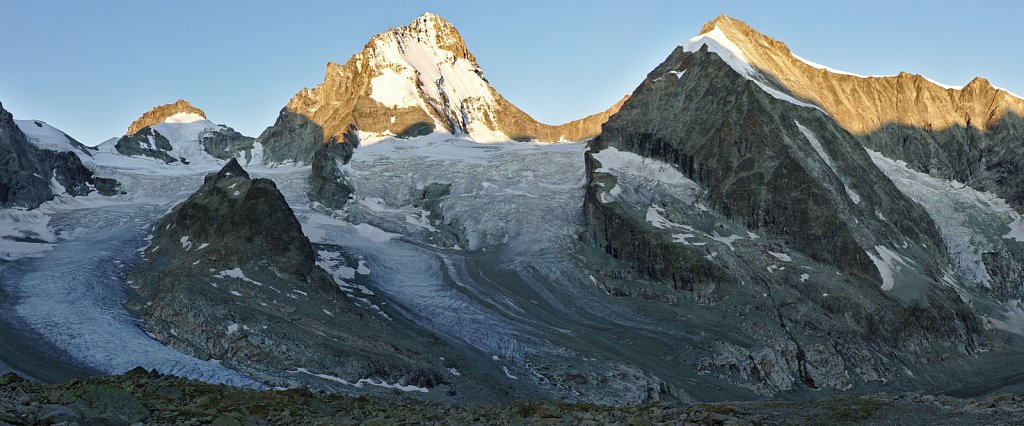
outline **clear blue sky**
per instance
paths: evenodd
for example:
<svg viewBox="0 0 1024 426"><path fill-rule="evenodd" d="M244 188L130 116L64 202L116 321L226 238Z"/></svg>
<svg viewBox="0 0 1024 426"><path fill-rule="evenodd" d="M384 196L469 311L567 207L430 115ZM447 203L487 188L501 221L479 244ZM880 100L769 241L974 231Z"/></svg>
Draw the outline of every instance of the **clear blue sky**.
<svg viewBox="0 0 1024 426"><path fill-rule="evenodd" d="M183 97L208 113L210 119L255 137L270 124L295 91L319 83L327 61L343 62L362 48L372 35L406 23L427 10L445 17L461 31L495 89L542 122L559 123L602 110L635 87L678 44L697 34L702 24L722 13L741 19L760 31L787 43L794 52L812 61L859 74L893 74L902 70L922 74L945 84L962 85L978 74L1015 93L1024 95L1024 1L737 1L720 3L676 1L463 1L441 2L383 1L44 1L0 0L0 102L18 118L40 118L90 145L123 133L131 121L153 106Z"/></svg>

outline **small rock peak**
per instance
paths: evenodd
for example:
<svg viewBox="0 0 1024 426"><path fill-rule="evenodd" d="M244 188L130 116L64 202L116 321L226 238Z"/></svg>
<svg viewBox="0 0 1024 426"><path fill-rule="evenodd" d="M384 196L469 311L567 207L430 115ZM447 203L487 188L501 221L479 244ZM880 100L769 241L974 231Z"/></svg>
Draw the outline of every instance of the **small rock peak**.
<svg viewBox="0 0 1024 426"><path fill-rule="evenodd" d="M990 82L986 79L982 77L978 76L971 80L965 87L970 87L980 89L987 89L993 87Z"/></svg>
<svg viewBox="0 0 1024 426"><path fill-rule="evenodd" d="M436 31L449 30L455 30L454 26L449 22L443 18L430 12L426 12L413 20L407 27L415 30L426 31L432 30Z"/></svg>
<svg viewBox="0 0 1024 426"><path fill-rule="evenodd" d="M250 177L246 171L242 167L234 157L228 161L216 175L216 180L240 177L246 179L250 179Z"/></svg>
<svg viewBox="0 0 1024 426"><path fill-rule="evenodd" d="M430 43L441 49L451 52L457 57L475 60L469 52L461 35L453 25L442 17L428 12L421 15L404 27L392 28L389 32L401 39L412 39L416 41Z"/></svg>
<svg viewBox="0 0 1024 426"><path fill-rule="evenodd" d="M704 24L699 34L704 34L718 28L722 31L727 33L731 31L760 33L742 21L731 17L725 14L721 14L712 20Z"/></svg>
<svg viewBox="0 0 1024 426"><path fill-rule="evenodd" d="M132 135L144 128L163 122L173 115L180 113L184 113L195 114L205 119L207 115L201 110L193 106L188 102L179 98L176 102L155 107L148 111L130 125L126 135Z"/></svg>

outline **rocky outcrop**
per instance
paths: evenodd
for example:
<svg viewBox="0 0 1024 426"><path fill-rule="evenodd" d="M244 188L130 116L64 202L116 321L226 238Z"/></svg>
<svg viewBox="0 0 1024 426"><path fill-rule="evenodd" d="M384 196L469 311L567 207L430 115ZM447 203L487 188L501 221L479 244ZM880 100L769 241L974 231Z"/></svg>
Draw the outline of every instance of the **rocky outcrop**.
<svg viewBox="0 0 1024 426"><path fill-rule="evenodd" d="M158 132L149 127L146 127L130 135L123 136L116 141L114 147L118 153L128 156L144 156L157 159L167 163L174 163L182 160L168 154L173 148L167 138Z"/></svg>
<svg viewBox="0 0 1024 426"><path fill-rule="evenodd" d="M165 343L201 359L216 359L262 382L275 385L303 384L341 392L369 392L402 386L427 392L452 392L437 356L455 359L442 339L419 331L401 319L358 307L330 274L316 264L318 256L273 181L266 179L251 179L233 158L219 172L208 175L202 187L155 224L150 244L143 252L149 263L132 274L139 295L128 305L144 314L146 328ZM368 289L362 299L368 303L376 298Z"/></svg>
<svg viewBox="0 0 1024 426"><path fill-rule="evenodd" d="M14 121L12 115L0 105L0 168L3 172L0 176L0 208L19 207L34 208L58 195L83 196L95 191L105 195L112 195L116 193L119 186L115 180L95 177L90 169L85 167L77 155L71 152L59 152L38 148L30 143Z"/></svg>
<svg viewBox="0 0 1024 426"><path fill-rule="evenodd" d="M255 138L243 135L232 128L221 125L214 131L203 134L199 142L202 146L205 152L215 158L226 160L233 158L240 158L248 163L256 159L254 154L255 142Z"/></svg>
<svg viewBox="0 0 1024 426"><path fill-rule="evenodd" d="M491 87L458 31L444 19L429 13L417 18L407 26L394 28L372 38L363 49L344 64L328 63L323 83L312 89L303 89L291 99L274 124L258 139L265 147L268 161L278 163L292 161L311 162L314 153L322 144L345 143L345 134L352 126L369 135L391 135L399 137L413 137L439 131L468 136L481 141L504 140L537 140L551 142L562 140L584 140L600 132L600 125L621 106L621 101L607 110L566 124L556 126L541 124L506 100Z"/></svg>
<svg viewBox="0 0 1024 426"><path fill-rule="evenodd" d="M145 113L137 119L129 126L125 135L131 135L135 134L144 128L163 122L172 116L179 113L194 114L206 119L206 114L183 99L178 99L176 102L155 107Z"/></svg>

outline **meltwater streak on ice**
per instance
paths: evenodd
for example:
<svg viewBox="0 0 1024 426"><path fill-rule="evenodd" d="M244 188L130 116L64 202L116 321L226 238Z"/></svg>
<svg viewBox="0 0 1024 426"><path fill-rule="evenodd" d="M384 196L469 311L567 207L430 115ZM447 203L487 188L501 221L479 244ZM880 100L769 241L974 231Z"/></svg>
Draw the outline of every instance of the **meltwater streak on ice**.
<svg viewBox="0 0 1024 426"><path fill-rule="evenodd" d="M51 226L75 231L75 237L59 243L46 256L12 264L0 272L9 290L17 299L16 314L44 337L82 363L111 374L121 373L138 366L170 374L216 383L255 387L263 385L215 362L202 361L171 349L148 336L122 306L127 294L121 278L122 266L139 260L136 250L141 247L146 229L166 210L167 206L139 204L126 204L74 210L56 213L51 221Z"/></svg>

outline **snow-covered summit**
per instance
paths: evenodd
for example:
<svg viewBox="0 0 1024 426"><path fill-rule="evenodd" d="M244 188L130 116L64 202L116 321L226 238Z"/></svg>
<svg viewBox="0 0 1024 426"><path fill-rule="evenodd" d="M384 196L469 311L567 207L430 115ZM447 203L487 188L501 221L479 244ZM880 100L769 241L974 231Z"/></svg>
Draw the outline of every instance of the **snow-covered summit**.
<svg viewBox="0 0 1024 426"><path fill-rule="evenodd" d="M176 102L157 106L148 111L130 125L127 131L126 135L132 135L144 128L150 126L163 122L187 123L205 119L207 115L201 110L193 106L183 99L178 99Z"/></svg>
<svg viewBox="0 0 1024 426"><path fill-rule="evenodd" d="M87 156L92 156L92 150L79 142L64 132L40 120L14 120L17 126L26 136L29 142L41 148L61 152L73 152L77 154L84 154Z"/></svg>
<svg viewBox="0 0 1024 426"><path fill-rule="evenodd" d="M682 47L686 52L696 52L706 46L709 52L717 54L734 70L756 84L767 93L776 98L801 106L821 110L818 106L799 100L784 91L784 88L777 87L751 64L741 48L716 24L720 21L725 21L729 19L723 15L710 23L711 27L705 26L705 31L687 41Z"/></svg>
<svg viewBox="0 0 1024 426"><path fill-rule="evenodd" d="M482 143L511 139L497 127L495 115L501 107L493 90L483 77L483 73L458 32L449 22L434 14L426 13L405 26L393 28L373 38L364 51L371 74L369 97L387 107L401 109L412 108L419 109L431 116L435 128L446 129L457 135L466 135Z"/></svg>

